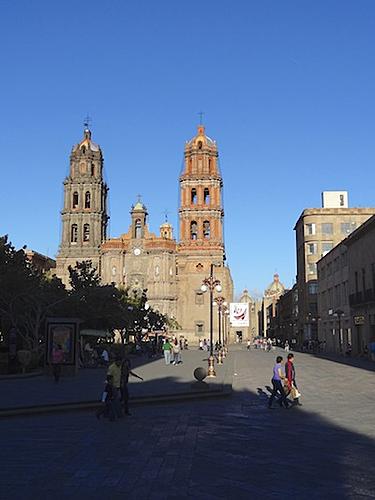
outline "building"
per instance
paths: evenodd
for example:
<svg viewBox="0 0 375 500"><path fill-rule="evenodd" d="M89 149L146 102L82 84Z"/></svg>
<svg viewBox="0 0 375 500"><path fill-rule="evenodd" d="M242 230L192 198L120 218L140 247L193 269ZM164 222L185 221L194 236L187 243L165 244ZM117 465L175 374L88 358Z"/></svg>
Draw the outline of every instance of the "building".
<svg viewBox="0 0 375 500"><path fill-rule="evenodd" d="M309 339L317 339L318 306L317 301L317 261L326 254L358 227L375 213L375 208L349 208L347 192L342 192L324 192L322 196L323 204L322 208L312 208L304 210L297 221L294 229L296 234L297 270L296 278L298 290L298 339L299 343Z"/></svg>
<svg viewBox="0 0 375 500"><path fill-rule="evenodd" d="M363 354L370 343L375 342L375 215L364 223L318 262L318 275L319 291L318 298L319 330L319 340L323 342L327 351L337 353L345 353L349 344L352 346L352 352L357 355Z"/></svg>
<svg viewBox="0 0 375 500"><path fill-rule="evenodd" d="M56 266L56 261L53 259L30 249L25 249L25 255L27 259L31 262L34 267L44 274L48 273L51 269L54 270Z"/></svg>
<svg viewBox="0 0 375 500"><path fill-rule="evenodd" d="M262 301L260 300L253 299L246 288L242 293L239 299L239 303L247 303L249 311L249 327L234 327L232 328L235 340L239 339L246 340L252 340L259 335L259 325L258 316L261 310L262 305Z"/></svg>
<svg viewBox="0 0 375 500"><path fill-rule="evenodd" d="M281 296L285 293L285 289L284 285L280 281L279 276L276 272L273 277L273 281L266 289L263 297L260 318L259 331L261 336L274 337L274 332L272 328L273 319L276 315L276 307L277 303Z"/></svg>
<svg viewBox="0 0 375 500"><path fill-rule="evenodd" d="M146 288L150 305L177 321L182 329L180 333L193 342L209 336L209 319L210 303L209 294L204 294L201 289L203 279L209 276L212 267L215 277L221 281L222 295L228 303L233 299L233 284L229 268L226 264L223 225L224 216L222 194L223 182L218 163L218 150L216 142L206 135L204 125L199 125L196 135L184 145L184 167L180 178L179 241L174 240L172 227L166 220L160 227L159 236L148 229L146 206L139 200L130 210L131 219L128 231L116 238L108 238L107 233L107 198L108 188L103 179L103 157L100 147L92 141L90 130L86 127L83 140L74 147L70 159L70 172L64 183L64 207L62 213L62 236L57 262L57 275L68 285L68 265L74 266L79 261L90 259L98 271L103 283L111 283L140 291ZM218 330L218 319L214 317L214 329Z"/></svg>
<svg viewBox="0 0 375 500"><path fill-rule="evenodd" d="M280 339L284 344L287 339L290 345L295 345L297 338L296 328L297 330L298 304L298 292L297 285L294 285L291 290L287 290L281 295L276 304L276 312L271 322L271 330L272 332L269 336Z"/></svg>

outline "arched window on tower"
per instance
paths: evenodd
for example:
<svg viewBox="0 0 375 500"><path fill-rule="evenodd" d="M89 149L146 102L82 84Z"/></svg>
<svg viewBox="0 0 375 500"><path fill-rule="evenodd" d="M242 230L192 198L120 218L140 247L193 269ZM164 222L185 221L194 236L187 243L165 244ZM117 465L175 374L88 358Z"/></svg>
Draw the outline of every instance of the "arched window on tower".
<svg viewBox="0 0 375 500"><path fill-rule="evenodd" d="M202 141L198 141L198 149L201 150L203 145Z"/></svg>
<svg viewBox="0 0 375 500"><path fill-rule="evenodd" d="M142 224L140 219L137 219L135 222L135 238L138 239L142 237Z"/></svg>
<svg viewBox="0 0 375 500"><path fill-rule="evenodd" d="M210 203L210 193L208 188L204 188L204 204L209 205Z"/></svg>
<svg viewBox="0 0 375 500"><path fill-rule="evenodd" d="M94 163L91 163L91 175L94 176L95 176L95 167Z"/></svg>
<svg viewBox="0 0 375 500"><path fill-rule="evenodd" d="M203 224L203 235L205 239L210 239L210 222L208 221L204 221Z"/></svg>
<svg viewBox="0 0 375 500"><path fill-rule="evenodd" d="M82 154L85 154L86 152L86 147L84 146L81 147Z"/></svg>
<svg viewBox="0 0 375 500"><path fill-rule="evenodd" d="M84 242L88 242L90 238L90 225L86 223L83 227L83 240Z"/></svg>
<svg viewBox="0 0 375 500"><path fill-rule="evenodd" d="M194 188L192 188L191 193L191 202L192 204L196 204L197 202L197 190Z"/></svg>
<svg viewBox="0 0 375 500"><path fill-rule="evenodd" d="M77 243L78 239L78 228L77 224L72 224L71 229L71 243Z"/></svg>
<svg viewBox="0 0 375 500"><path fill-rule="evenodd" d="M73 209L78 208L79 201L79 197L78 192L75 191L73 194L72 201L72 207Z"/></svg>
<svg viewBox="0 0 375 500"><path fill-rule="evenodd" d="M198 229L197 222L195 221L191 221L190 226L190 236L191 240L196 240L197 238L197 233Z"/></svg>
<svg viewBox="0 0 375 500"><path fill-rule="evenodd" d="M91 204L91 195L89 191L88 190L85 194L85 208L90 208Z"/></svg>

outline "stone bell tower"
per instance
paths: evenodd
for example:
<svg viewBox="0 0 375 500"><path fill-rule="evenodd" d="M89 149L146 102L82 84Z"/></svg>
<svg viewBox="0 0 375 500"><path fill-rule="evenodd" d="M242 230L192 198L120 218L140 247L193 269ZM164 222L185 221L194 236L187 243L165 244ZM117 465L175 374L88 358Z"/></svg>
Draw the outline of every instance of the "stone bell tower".
<svg viewBox="0 0 375 500"><path fill-rule="evenodd" d="M100 255L101 245L107 237L107 224L109 218L107 214L107 196L108 188L103 179L103 155L99 146L91 140L91 130L86 126L84 132L84 136L81 142L73 147L70 158L70 172L64 182L64 206L62 212L62 233L61 242L57 259L57 276L61 278L65 285L69 285L69 277L68 266L75 266L76 261L91 260L100 273Z"/></svg>
<svg viewBox="0 0 375 500"><path fill-rule="evenodd" d="M194 336L195 342L200 337L207 337L209 331L208 298L201 293L202 280L210 274L210 266L214 263L214 274L221 282L223 290L222 294L228 303L232 301L233 285L229 269L225 264L225 253L223 227L223 221L224 215L222 197L223 182L219 168L218 159L218 150L216 142L206 135L204 126L200 123L196 135L185 144L183 172L180 177L180 197L179 220L180 238L178 248L178 269L179 291L177 311L177 319L188 337Z"/></svg>

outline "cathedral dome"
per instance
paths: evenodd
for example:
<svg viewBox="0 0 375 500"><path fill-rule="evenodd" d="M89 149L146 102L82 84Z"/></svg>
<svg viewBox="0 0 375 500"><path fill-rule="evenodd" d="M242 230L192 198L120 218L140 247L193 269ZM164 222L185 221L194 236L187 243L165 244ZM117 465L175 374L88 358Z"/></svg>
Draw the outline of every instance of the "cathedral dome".
<svg viewBox="0 0 375 500"><path fill-rule="evenodd" d="M191 140L186 142L188 143L185 145L189 147L193 146L198 147L199 150L203 145L205 145L211 147L216 147L216 142L208 136L205 133L205 128L202 124L198 126L198 133Z"/></svg>
<svg viewBox="0 0 375 500"><path fill-rule="evenodd" d="M265 291L265 296L269 296L280 295L284 293L285 289L284 285L280 282L278 273L275 273L273 282L269 285Z"/></svg>
<svg viewBox="0 0 375 500"><path fill-rule="evenodd" d="M91 132L87 127L84 131L84 137L82 141L74 146L73 151L74 152L78 150L81 150L85 148L94 152L96 152L100 151L100 146L91 140Z"/></svg>

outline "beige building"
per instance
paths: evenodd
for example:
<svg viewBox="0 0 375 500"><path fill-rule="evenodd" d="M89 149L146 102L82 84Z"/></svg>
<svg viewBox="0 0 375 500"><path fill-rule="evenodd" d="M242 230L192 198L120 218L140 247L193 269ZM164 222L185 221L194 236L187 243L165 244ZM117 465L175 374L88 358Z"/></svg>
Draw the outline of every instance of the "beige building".
<svg viewBox="0 0 375 500"><path fill-rule="evenodd" d="M317 281L317 263L319 259L330 251L347 236L375 213L375 208L348 208L347 203L347 192L323 192L323 208L317 208L305 209L300 216L295 226L296 236L297 266L298 308L298 342L309 339L317 339L318 321L317 294L318 290Z"/></svg>
<svg viewBox="0 0 375 500"><path fill-rule="evenodd" d="M127 232L116 238L107 238L107 187L103 179L103 157L100 147L91 140L91 131L86 128L83 140L73 148L70 160L70 173L64 183L64 208L62 212L62 237L57 262L57 275L68 285L68 266L80 261L90 259L98 270L103 283L113 283L135 290L147 289L148 300L154 308L176 320L183 330L178 333L197 343L200 338L208 338L210 329L210 295L201 291L202 280L209 277L212 263L215 277L221 281L222 289L221 294L229 304L233 296L233 284L229 268L226 263L223 228L224 214L222 196L223 181L219 168L217 143L205 134L205 128L200 124L196 135L185 144L183 172L180 177L179 241L174 240L172 226L167 222L161 223L159 236L148 229L146 206L139 200L131 209L131 223ZM215 339L217 337L218 319L214 314Z"/></svg>
<svg viewBox="0 0 375 500"><path fill-rule="evenodd" d="M318 310L320 316L319 329L319 339L325 343L327 352L344 353L349 343L352 345L353 353L357 355L365 353L366 349L370 349L371 343L375 342L375 217L374 215L318 262L319 295Z"/></svg>
<svg viewBox="0 0 375 500"><path fill-rule="evenodd" d="M249 327L232 327L231 330L232 340L237 340L237 338L241 338L243 341L248 340L252 341L255 337L259 336L259 323L258 318L261 311L262 305L262 301L252 298L247 289L244 289L239 299L239 303L247 303L249 310Z"/></svg>
<svg viewBox="0 0 375 500"><path fill-rule="evenodd" d="M262 305L260 313L259 335L267 337L268 336L273 336L272 325L273 318L276 316L276 310L277 304L280 298L285 292L285 287L280 281L279 275L275 272L272 283L265 289L262 301Z"/></svg>

